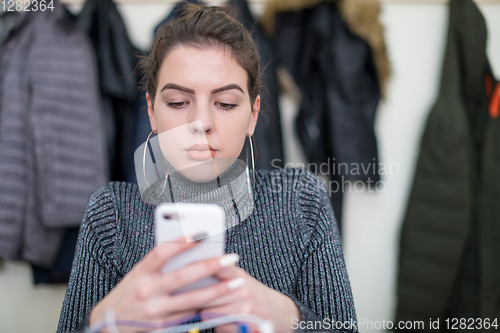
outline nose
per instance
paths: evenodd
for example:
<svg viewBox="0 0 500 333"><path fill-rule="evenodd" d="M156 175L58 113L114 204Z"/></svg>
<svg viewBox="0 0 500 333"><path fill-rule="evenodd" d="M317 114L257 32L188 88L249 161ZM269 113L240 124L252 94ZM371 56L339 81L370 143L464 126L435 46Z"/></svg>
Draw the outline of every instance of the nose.
<svg viewBox="0 0 500 333"><path fill-rule="evenodd" d="M202 107L197 107L193 118L189 124L190 131L194 134L196 133L201 134L210 134L213 130L213 121L208 108Z"/></svg>
<svg viewBox="0 0 500 333"><path fill-rule="evenodd" d="M208 123L198 119L199 120L195 120L189 123L189 129L191 133L195 134L197 133L201 134L203 133L207 134L211 131L211 127Z"/></svg>

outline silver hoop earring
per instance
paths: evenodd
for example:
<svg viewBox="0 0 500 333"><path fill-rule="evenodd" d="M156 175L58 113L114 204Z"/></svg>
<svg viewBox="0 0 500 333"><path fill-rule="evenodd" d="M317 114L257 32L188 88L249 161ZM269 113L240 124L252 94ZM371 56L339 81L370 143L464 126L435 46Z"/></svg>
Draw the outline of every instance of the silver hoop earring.
<svg viewBox="0 0 500 333"><path fill-rule="evenodd" d="M253 181L253 187L255 190L255 163L254 152L252 136L248 135L247 136L249 139L250 150L252 163L252 167Z"/></svg>
<svg viewBox="0 0 500 333"><path fill-rule="evenodd" d="M146 152L149 146L149 141L152 134L157 132L156 130L152 130L150 134L149 134L145 143L145 145L143 155L143 171L145 187L147 188L148 186L145 169L146 156ZM162 191L161 192L157 197L158 198L162 195L165 189L167 181L168 176L166 174L165 179L165 180ZM158 179L160 179L160 176L155 163L155 168L157 175ZM150 148L150 152L152 159L154 162L154 158L153 153Z"/></svg>

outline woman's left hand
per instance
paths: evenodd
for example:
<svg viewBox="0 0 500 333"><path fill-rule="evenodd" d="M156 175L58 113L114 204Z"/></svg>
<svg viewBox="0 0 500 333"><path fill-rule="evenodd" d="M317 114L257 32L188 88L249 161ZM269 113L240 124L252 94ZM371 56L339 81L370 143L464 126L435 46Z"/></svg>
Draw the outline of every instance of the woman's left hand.
<svg viewBox="0 0 500 333"><path fill-rule="evenodd" d="M202 320L213 319L213 314L251 314L273 322L275 333L286 333L295 331L291 327L292 319L295 318L301 319L299 310L293 300L288 296L268 287L248 274L245 270L237 266L232 266L220 270L215 276L222 280L231 280L235 278L241 277L245 279L244 285L231 293L220 297L206 304L201 313ZM235 332L235 324L221 325L215 329L217 333L231 333ZM251 333L257 331L257 325L249 325Z"/></svg>

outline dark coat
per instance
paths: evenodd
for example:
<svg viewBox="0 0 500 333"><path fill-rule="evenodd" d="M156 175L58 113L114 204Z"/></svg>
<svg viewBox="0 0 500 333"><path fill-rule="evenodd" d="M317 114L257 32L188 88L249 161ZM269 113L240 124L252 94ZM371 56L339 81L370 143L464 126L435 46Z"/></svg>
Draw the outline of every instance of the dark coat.
<svg viewBox="0 0 500 333"><path fill-rule="evenodd" d="M497 317L500 312L500 242L500 179L498 171L500 167L500 119L491 118L488 113L485 76L490 71L486 54L486 26L482 15L472 0L451 0L450 5L449 28L439 96L429 115L422 139L415 177L401 233L401 249L399 262L397 320L424 320L426 332L436 332L428 326L429 319L452 317L461 318ZM441 329L446 325L441 321Z"/></svg>
<svg viewBox="0 0 500 333"><path fill-rule="evenodd" d="M366 181L373 185L379 181L377 143L374 131L375 112L380 98L380 89L370 47L364 40L350 32L343 20L335 3L321 3L311 9L305 9L299 12L281 12L276 18L276 36L282 61L295 80L302 94L302 106L295 125L309 163L320 165L327 162L330 166L330 180L337 182L341 186L344 181ZM331 193L332 203L338 223L341 219L342 191L333 187ZM363 173L363 167L369 171Z"/></svg>
<svg viewBox="0 0 500 333"><path fill-rule="evenodd" d="M120 181L126 179L127 166L130 162L129 155L133 153L133 137L135 113L137 109L137 102L136 98L137 82L134 72L138 59L134 57L141 52L133 46L129 39L125 25L115 5L112 0L87 0L84 5L76 20L78 24L89 36L95 49L99 74L99 80L101 92L101 98L107 146L110 180Z"/></svg>

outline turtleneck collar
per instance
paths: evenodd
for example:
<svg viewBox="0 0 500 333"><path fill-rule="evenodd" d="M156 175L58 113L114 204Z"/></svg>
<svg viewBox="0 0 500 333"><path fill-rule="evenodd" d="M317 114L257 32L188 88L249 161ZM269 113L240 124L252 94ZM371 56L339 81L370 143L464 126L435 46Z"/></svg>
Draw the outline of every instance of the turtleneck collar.
<svg viewBox="0 0 500 333"><path fill-rule="evenodd" d="M164 161L168 176L164 177L145 189L141 195L142 199L148 204L157 205L164 202L183 203L215 204L221 206L224 210L226 214L226 227L230 228L245 220L252 212L254 207L254 203L252 189L247 166L242 160L236 159L221 175L212 180L205 182L199 182L193 181L187 178L172 166L168 161Z"/></svg>

